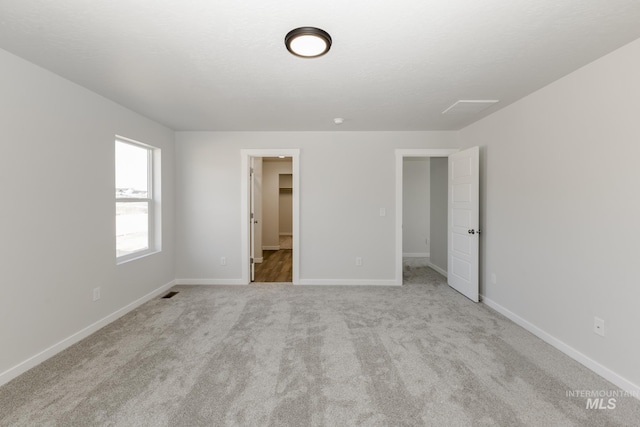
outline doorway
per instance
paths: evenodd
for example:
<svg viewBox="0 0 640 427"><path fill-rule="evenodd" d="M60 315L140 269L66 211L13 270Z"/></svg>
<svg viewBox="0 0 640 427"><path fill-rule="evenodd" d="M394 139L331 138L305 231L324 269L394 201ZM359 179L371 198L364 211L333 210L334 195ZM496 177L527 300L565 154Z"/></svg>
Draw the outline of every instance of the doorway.
<svg viewBox="0 0 640 427"><path fill-rule="evenodd" d="M405 158L420 157L430 158L439 157L447 157L447 226L447 262L446 266L447 282L451 287L475 302L479 301L479 180L479 147L475 146L465 150L435 149L396 150L396 285L403 285L403 174Z"/></svg>
<svg viewBox="0 0 640 427"><path fill-rule="evenodd" d="M403 207L402 230L403 246L402 250L403 264L403 284L412 283L426 283L427 276L433 276L433 270L447 278L447 218L448 200L447 195L448 159L444 157L405 157L403 161Z"/></svg>
<svg viewBox="0 0 640 427"><path fill-rule="evenodd" d="M292 158L284 156L270 157L252 158L253 169L254 173L253 200L254 226L251 231L254 235L252 241L254 242L252 256L254 263L252 267L252 282L272 282L291 283L293 279L293 187Z"/></svg>
<svg viewBox="0 0 640 427"><path fill-rule="evenodd" d="M431 199L429 203L429 215L431 224L433 218L436 222L433 227L429 227L429 231L424 231L424 239L428 239L428 244L425 240L421 250L416 250L420 242L409 243L415 247L405 251L404 236L412 230L405 230L404 224L405 218L404 206L405 202L404 198L405 186L404 180L405 170L405 161L412 159L420 160L441 159L447 160L448 156L459 151L456 149L409 149L405 150L396 150L396 284L403 285L403 271L405 255L409 255L409 258L419 258L423 259L429 257L429 267L433 268L432 257L437 263L436 271L446 276L447 272L447 244L446 231L443 242L441 234L443 223L446 230L447 216L443 219L438 216L439 208L431 215ZM429 189L430 196L435 196L441 198L441 188L439 183L435 183L434 187ZM431 166L437 166L437 161L429 166L429 179L431 182ZM442 200L433 200L438 205ZM406 225L411 228L411 223ZM447 180L443 185L447 186ZM415 169L420 169L420 165ZM444 261L442 258L444 252Z"/></svg>
<svg viewBox="0 0 640 427"><path fill-rule="evenodd" d="M260 159L263 175L266 164L271 163L275 164L289 162L288 170L276 174L275 182L277 211L280 211L280 175L290 175L289 187L282 191L288 196L290 207L290 225L291 231L283 231L283 237L287 237L290 242L291 248L288 253L290 260L290 279L277 281L285 281L294 284L299 284L300 225L299 208L300 185L299 180L299 149L242 149L241 154L241 196L242 276L242 282L248 284L252 282L252 272L255 280L255 268L259 263L255 263L256 260L265 264L266 258L274 255L266 251L280 251L280 215L275 215L275 226L270 227L273 223L274 219L264 218L265 195L261 193L262 200L257 202L252 191L253 177L251 173L253 159ZM260 219L256 218L254 210L260 205ZM264 191L264 185L272 185L264 182L259 183ZM287 176L283 180L283 186L287 183ZM266 169L272 168L269 164Z"/></svg>

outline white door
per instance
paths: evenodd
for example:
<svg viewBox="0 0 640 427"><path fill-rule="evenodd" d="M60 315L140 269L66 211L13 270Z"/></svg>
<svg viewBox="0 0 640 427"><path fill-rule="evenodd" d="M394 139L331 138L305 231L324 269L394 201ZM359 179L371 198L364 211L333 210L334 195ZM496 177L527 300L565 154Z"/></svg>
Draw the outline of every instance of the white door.
<svg viewBox="0 0 640 427"><path fill-rule="evenodd" d="M255 185L254 162L254 158L251 158L250 177L250 214L249 216L250 224L250 280L252 283L255 279L255 231L256 233L255 226L257 220L255 217Z"/></svg>
<svg viewBox="0 0 640 427"><path fill-rule="evenodd" d="M449 182L448 187L449 200L448 207L448 284L453 288L475 302L479 302L479 240L480 236L479 223L479 147L474 147L453 154L448 157Z"/></svg>

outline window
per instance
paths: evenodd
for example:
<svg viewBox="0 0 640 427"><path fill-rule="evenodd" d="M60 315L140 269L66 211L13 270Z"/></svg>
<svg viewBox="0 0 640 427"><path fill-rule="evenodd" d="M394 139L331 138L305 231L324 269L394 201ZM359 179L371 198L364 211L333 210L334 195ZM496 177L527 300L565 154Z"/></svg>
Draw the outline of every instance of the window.
<svg viewBox="0 0 640 427"><path fill-rule="evenodd" d="M156 251L155 214L154 185L154 165L154 157L159 154L159 150L152 147L122 138L117 138L115 142L115 167L116 225L116 257L119 262L136 258Z"/></svg>

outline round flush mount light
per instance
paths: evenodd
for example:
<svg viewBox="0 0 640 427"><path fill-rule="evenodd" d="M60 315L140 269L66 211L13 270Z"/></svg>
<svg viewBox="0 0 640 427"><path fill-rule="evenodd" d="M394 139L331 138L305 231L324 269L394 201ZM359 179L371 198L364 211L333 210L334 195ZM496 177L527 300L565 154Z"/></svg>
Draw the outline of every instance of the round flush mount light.
<svg viewBox="0 0 640 427"><path fill-rule="evenodd" d="M285 44L289 52L297 56L305 58L315 58L326 54L330 49L332 42L331 36L323 30L313 27L300 27L289 32L285 37Z"/></svg>

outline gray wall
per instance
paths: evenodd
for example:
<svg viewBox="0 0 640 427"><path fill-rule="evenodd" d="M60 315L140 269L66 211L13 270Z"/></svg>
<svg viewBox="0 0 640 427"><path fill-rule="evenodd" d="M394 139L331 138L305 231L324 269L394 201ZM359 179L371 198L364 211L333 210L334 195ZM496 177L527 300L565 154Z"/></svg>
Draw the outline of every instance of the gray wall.
<svg viewBox="0 0 640 427"><path fill-rule="evenodd" d="M588 65L461 131L460 140L463 146L481 146L481 251L482 291L486 301L609 378L622 377L627 388L640 386L640 343L638 328L640 324L640 276L638 272L638 243L640 239L640 201L638 185L640 181L640 128L638 116L640 109L640 39ZM594 315L605 320L605 337L593 334Z"/></svg>
<svg viewBox="0 0 640 427"><path fill-rule="evenodd" d="M430 157L405 157L403 163L403 257L429 257L430 248Z"/></svg>
<svg viewBox="0 0 640 427"><path fill-rule="evenodd" d="M2 297L0 301L0 383L41 358L52 354L80 336L130 304L171 283L174 278L174 135L172 131L54 74L0 49L0 126L2 130L0 164L3 204L0 226L0 270L2 274ZM115 252L114 141L116 134L158 147L162 150L161 171L162 252L116 266ZM101 300L92 302L92 289L101 286Z"/></svg>
<svg viewBox="0 0 640 427"><path fill-rule="evenodd" d="M178 279L241 279L241 193L241 149L300 148L300 280L338 281L345 284L364 279L377 283L395 283L395 148L450 148L456 146L456 134L452 132L177 132L176 137L177 171L178 200L176 205L180 215L177 224L177 245L176 266ZM227 256L228 264L222 268L209 260L221 257ZM363 266L355 266L355 257L363 257ZM379 216L380 208L386 208L387 216Z"/></svg>
<svg viewBox="0 0 640 427"><path fill-rule="evenodd" d="M440 157L432 157L430 165L430 195L431 199L430 208L430 217L431 221L430 225L431 247L430 251L431 255L430 260L431 264L446 272L448 263L448 219L448 158Z"/></svg>

